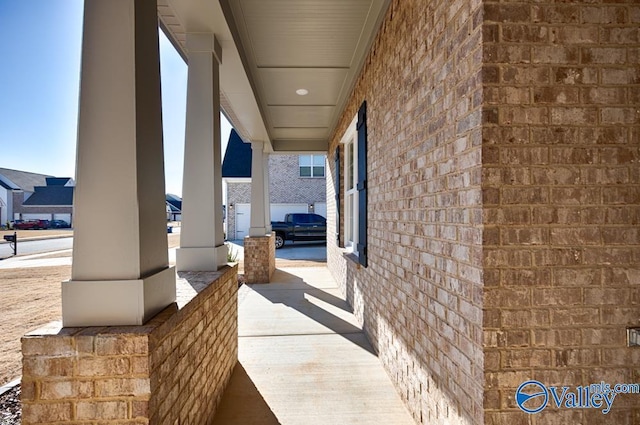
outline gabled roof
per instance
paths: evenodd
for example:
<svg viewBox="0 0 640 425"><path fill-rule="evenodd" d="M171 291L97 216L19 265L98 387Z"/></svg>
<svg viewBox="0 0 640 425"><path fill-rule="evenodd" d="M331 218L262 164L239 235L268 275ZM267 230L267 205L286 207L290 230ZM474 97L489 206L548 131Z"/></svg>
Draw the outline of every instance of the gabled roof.
<svg viewBox="0 0 640 425"><path fill-rule="evenodd" d="M180 209L168 201L167 200L166 204L169 209L172 213L180 213L181 211Z"/></svg>
<svg viewBox="0 0 640 425"><path fill-rule="evenodd" d="M25 206L73 206L73 197L74 187L64 186L40 186L35 188L35 192L22 204Z"/></svg>
<svg viewBox="0 0 640 425"><path fill-rule="evenodd" d="M0 187L2 187L8 190L20 190L20 187L15 184L10 180L1 174L0 175Z"/></svg>
<svg viewBox="0 0 640 425"><path fill-rule="evenodd" d="M34 192L36 186L47 186L46 178L53 176L27 172L3 168L0 168L0 180L5 183L2 187L11 186L15 186L11 189L16 190L20 189L27 192Z"/></svg>
<svg viewBox="0 0 640 425"><path fill-rule="evenodd" d="M182 199L176 195L170 194L166 194L166 201L168 205L172 208L172 211L176 210L177 211L181 211L182 203Z"/></svg>
<svg viewBox="0 0 640 425"><path fill-rule="evenodd" d="M251 178L251 168L252 154L251 145L247 143L244 143L236 131L232 128L229 138L229 142L225 154L222 167L222 178Z"/></svg>
<svg viewBox="0 0 640 425"><path fill-rule="evenodd" d="M49 186L64 186L69 184L72 179L68 177L59 178L57 177L47 177L46 180L46 185Z"/></svg>

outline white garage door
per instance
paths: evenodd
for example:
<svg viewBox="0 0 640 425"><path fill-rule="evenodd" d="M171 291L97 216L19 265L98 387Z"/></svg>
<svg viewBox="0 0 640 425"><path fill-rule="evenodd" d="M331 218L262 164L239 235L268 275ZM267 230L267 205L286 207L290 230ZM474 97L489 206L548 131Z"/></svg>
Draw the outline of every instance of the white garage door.
<svg viewBox="0 0 640 425"><path fill-rule="evenodd" d="M314 212L326 218L327 216L327 206L326 202L320 203L321 202L316 202L314 206Z"/></svg>
<svg viewBox="0 0 640 425"><path fill-rule="evenodd" d="M22 219L25 220L49 220L53 219L51 214L37 213L23 213L22 215Z"/></svg>
<svg viewBox="0 0 640 425"><path fill-rule="evenodd" d="M250 221L250 204L236 204L235 208L236 220L236 230L235 239L241 239L248 235L249 235ZM271 221L283 221L286 214L293 213L308 213L308 208L307 204L271 204Z"/></svg>
<svg viewBox="0 0 640 425"><path fill-rule="evenodd" d="M69 213L58 213L53 215L54 216L53 219L56 220L62 220L70 224L71 224L71 214Z"/></svg>
<svg viewBox="0 0 640 425"><path fill-rule="evenodd" d="M299 204L271 204L271 221L283 221L286 214L293 213L308 213L308 205L304 203Z"/></svg>

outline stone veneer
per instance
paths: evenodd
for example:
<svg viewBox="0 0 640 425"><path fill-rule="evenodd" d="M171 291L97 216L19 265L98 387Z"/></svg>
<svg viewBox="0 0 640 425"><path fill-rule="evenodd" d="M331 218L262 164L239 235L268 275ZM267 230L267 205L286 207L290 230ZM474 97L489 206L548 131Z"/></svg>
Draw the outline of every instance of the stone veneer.
<svg viewBox="0 0 640 425"><path fill-rule="evenodd" d="M177 302L168 307L143 326L63 328L56 322L23 337L22 424L114 424L209 424L238 359L237 321L237 266L225 268L218 272L179 272Z"/></svg>
<svg viewBox="0 0 640 425"><path fill-rule="evenodd" d="M262 237L252 237L248 236L244 238L244 274L246 282L250 284L257 283L269 283L272 276L275 271L275 233L272 232L271 235L266 235Z"/></svg>
<svg viewBox="0 0 640 425"><path fill-rule="evenodd" d="M599 409L557 409L553 406L534 416L520 411L514 401L515 388L524 381L535 378L547 385L576 386L600 382L631 383L640 382L640 350L626 347L626 329L640 320L640 131L638 109L640 102L640 5L636 2L585 2L454 0L415 1L393 0L329 146L330 159L362 101L367 100L368 150L368 238L369 268L362 268L344 256L341 247L332 240L336 231L333 160L327 173L328 227L328 264L417 423L493 424L640 423L640 395L617 396L612 411L604 417Z"/></svg>

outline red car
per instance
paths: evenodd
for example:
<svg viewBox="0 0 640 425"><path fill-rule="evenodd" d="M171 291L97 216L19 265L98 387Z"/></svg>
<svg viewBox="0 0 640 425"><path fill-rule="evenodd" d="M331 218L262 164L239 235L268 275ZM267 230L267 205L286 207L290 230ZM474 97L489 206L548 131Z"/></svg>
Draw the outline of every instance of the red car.
<svg viewBox="0 0 640 425"><path fill-rule="evenodd" d="M13 222L13 229L20 230L25 230L46 229L50 226L47 220L37 220L19 221L20 220Z"/></svg>

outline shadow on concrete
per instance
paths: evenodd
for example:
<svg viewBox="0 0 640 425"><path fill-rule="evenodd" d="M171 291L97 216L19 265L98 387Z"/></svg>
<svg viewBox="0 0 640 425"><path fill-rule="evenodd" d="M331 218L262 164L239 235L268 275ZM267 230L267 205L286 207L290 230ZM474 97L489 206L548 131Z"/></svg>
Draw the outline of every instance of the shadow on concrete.
<svg viewBox="0 0 640 425"><path fill-rule="evenodd" d="M264 425L280 425L279 421L266 402L240 362L238 362L234 369L229 383L218 407L213 421L213 425L236 425L241 424Z"/></svg>
<svg viewBox="0 0 640 425"><path fill-rule="evenodd" d="M363 334L363 330L333 313L310 301L309 298L315 298L325 303L344 311L347 315L352 315L352 310L348 303L343 299L309 284L299 277L278 268L279 275L277 281L284 283L273 285L255 284L250 286L254 291L274 304L282 304L301 313L324 327L358 345L375 356L376 354L371 345L366 338L354 338L349 336L355 334Z"/></svg>

